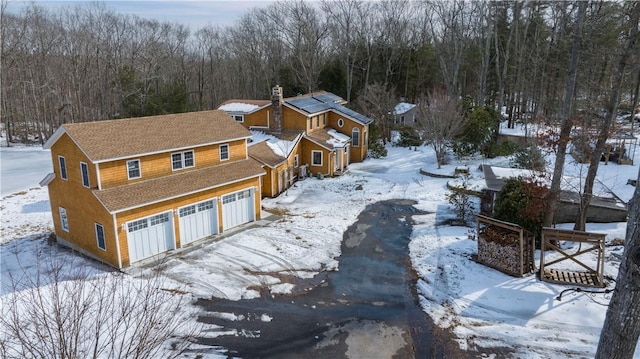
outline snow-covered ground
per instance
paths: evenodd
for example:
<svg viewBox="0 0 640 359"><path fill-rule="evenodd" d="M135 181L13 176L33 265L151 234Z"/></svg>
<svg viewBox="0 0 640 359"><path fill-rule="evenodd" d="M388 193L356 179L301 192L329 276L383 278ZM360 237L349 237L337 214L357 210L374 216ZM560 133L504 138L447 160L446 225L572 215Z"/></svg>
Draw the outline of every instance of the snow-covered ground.
<svg viewBox="0 0 640 359"><path fill-rule="evenodd" d="M473 238L475 228L444 225L443 220L455 217L446 199L448 180L420 175L418 170L451 174L457 166L468 165L475 182L482 182L479 164L508 165L507 159L467 159L462 163L453 162L437 170L433 151L426 146L413 149L390 147L388 157L350 165L350 173L341 177L319 180L311 177L299 183L277 198L263 200L264 208L283 214L282 219L261 227L248 229L218 242L206 244L197 250L178 255L168 260L162 273L166 281L164 288L177 288L191 299L213 296L232 299L258 297L255 285L269 286L272 292L288 292L292 285L281 281L276 272L308 277L324 270L336 270L343 232L356 221L357 216L368 204L387 199L408 198L417 201L416 207L433 214L415 216L410 250L411 260L419 276L418 285L424 309L439 326L451 328L462 346L482 351L491 356L491 346L510 347L518 358L559 358L590 357L594 355L609 299L601 294L569 292L556 299L562 291L571 287L541 282L533 275L522 278L515 278L472 261L471 256L476 253L477 243ZM71 257L68 251L47 244L46 238L53 228L46 188L39 188L37 184L50 169L50 164L36 163L36 157L18 155L25 149L2 148L2 202L0 206L2 278L1 298L6 299L16 293L9 285L11 278L35 277L37 256ZM627 179L637 179L640 157L635 157L635 166L602 165L597 177L626 202L633 196L634 187L626 185ZM607 242L624 238L626 223L589 224L586 229L607 234ZM622 246L607 246L605 275L616 278ZM22 162L34 160L34 167L44 170L5 176L5 165L12 166L15 159ZM579 177L586 172L586 166L574 163L569 156L564 173ZM124 274L114 275L95 265L94 274L120 280ZM223 334L204 324L202 332L214 336ZM185 319L194 320L195 307L185 308ZM132 280L142 280L152 269L146 269L134 275ZM205 357L219 357L214 351ZM5 195L5 186L14 194ZM22 290L32 290L26 285Z"/></svg>

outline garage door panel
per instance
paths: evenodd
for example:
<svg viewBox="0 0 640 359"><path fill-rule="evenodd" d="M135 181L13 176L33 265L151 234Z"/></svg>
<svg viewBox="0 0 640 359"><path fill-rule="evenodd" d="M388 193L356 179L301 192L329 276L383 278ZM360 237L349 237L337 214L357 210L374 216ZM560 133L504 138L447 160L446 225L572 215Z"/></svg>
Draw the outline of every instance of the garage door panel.
<svg viewBox="0 0 640 359"><path fill-rule="evenodd" d="M184 245L189 243L218 233L217 207L217 203L216 199L205 201L179 209L181 244Z"/></svg>
<svg viewBox="0 0 640 359"><path fill-rule="evenodd" d="M223 227L225 230L254 220L254 201L253 199L254 192L251 188L247 190L223 196Z"/></svg>
<svg viewBox="0 0 640 359"><path fill-rule="evenodd" d="M174 248L173 227L171 223L171 212L166 212L161 214L133 221L127 224L127 233L130 262L138 261L169 250Z"/></svg>

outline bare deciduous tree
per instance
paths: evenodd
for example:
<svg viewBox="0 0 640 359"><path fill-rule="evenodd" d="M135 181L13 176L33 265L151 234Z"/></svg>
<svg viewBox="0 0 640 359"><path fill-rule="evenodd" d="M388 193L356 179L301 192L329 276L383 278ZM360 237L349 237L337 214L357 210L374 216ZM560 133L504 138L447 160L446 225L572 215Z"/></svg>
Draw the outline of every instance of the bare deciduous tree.
<svg viewBox="0 0 640 359"><path fill-rule="evenodd" d="M90 267L79 259L70 261L51 257L46 260L38 259L36 271L25 269L19 278L13 277L9 288L2 288L10 292L2 297L0 324L0 356L8 358L153 358L159 357L168 358L178 357L187 348L196 328L185 320L181 311L186 303L184 293L178 290L165 289L162 278L158 272L143 280L132 278L119 272L105 273Z"/></svg>
<svg viewBox="0 0 640 359"><path fill-rule="evenodd" d="M357 104L361 112L365 114L369 117L374 120L374 124L378 131L378 137L372 128L370 141L376 141L379 137L385 145L390 139L390 123L396 102L395 93L394 89L388 90L382 83L374 83L366 87L360 94L357 100Z"/></svg>
<svg viewBox="0 0 640 359"><path fill-rule="evenodd" d="M427 144L432 146L436 154L437 163L439 168L446 163L445 159L446 151L451 146L453 141L464 129L465 122L461 107L457 98L448 95L445 90L434 90L426 96L422 96L418 101L417 107L418 123L423 132L423 138Z"/></svg>

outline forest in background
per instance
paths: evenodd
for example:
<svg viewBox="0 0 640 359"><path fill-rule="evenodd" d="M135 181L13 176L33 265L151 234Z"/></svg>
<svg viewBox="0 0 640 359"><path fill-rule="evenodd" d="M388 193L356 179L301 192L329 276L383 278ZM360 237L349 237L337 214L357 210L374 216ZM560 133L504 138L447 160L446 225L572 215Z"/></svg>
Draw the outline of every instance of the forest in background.
<svg viewBox="0 0 640 359"><path fill-rule="evenodd" d="M415 101L431 91L445 91L448 95L498 109L505 107L511 121L542 121L555 124L562 116L574 38L580 39L580 56L576 64L570 114L605 111L613 88L618 86L621 93L620 110L630 112L637 106L640 83L640 58L637 51L626 59L622 83L616 83L619 56L626 47L624 35L640 26L629 18L635 2L588 1L581 12L580 2L536 1L302 1L283 1L249 11L237 23L226 27L211 25L193 31L181 24L151 20L113 12L103 3L83 3L53 12L33 4L18 13L7 12L7 0L2 0L0 9L1 45L1 119L10 141L43 143L60 124L210 109L231 98L267 99L274 84L282 85L286 97L323 89L334 93L353 103L372 84L386 89L391 106L398 100ZM574 24L579 16L583 24L577 38Z"/></svg>

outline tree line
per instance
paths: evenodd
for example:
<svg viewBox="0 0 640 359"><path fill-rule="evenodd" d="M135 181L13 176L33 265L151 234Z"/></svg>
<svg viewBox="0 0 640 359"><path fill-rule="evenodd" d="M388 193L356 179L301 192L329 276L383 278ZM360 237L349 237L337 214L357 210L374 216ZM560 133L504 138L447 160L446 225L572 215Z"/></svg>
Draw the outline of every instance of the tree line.
<svg viewBox="0 0 640 359"><path fill-rule="evenodd" d="M638 25L630 22L628 12L633 2L588 1L581 13L580 1L364 1L346 0L311 2L282 1L249 11L233 25L224 27L213 24L194 30L182 24L149 20L137 16L115 13L103 3L83 3L53 11L31 3L17 13L8 11L8 1L1 1L1 115L8 141L44 142L62 122L79 122L210 109L231 98L268 99L272 85L283 85L285 97L317 90L328 90L355 104L358 96L374 83L387 91L390 98L414 101L431 92L445 92L450 96L469 99L477 104L505 110L511 121L533 120L557 123L562 121L571 51L575 36L575 20L581 15L581 55L577 64L570 111L605 108L616 73L617 57L624 46L621 34ZM637 106L640 81L640 61L637 54L630 57L620 88L622 103L629 110Z"/></svg>

